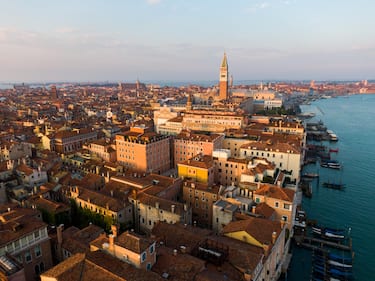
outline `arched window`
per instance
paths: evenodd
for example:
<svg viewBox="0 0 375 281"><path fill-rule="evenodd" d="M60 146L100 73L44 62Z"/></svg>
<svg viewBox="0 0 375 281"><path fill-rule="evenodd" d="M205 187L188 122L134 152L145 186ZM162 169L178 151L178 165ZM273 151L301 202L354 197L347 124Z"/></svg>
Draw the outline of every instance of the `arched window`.
<svg viewBox="0 0 375 281"><path fill-rule="evenodd" d="M45 268L44 264L42 261L40 264L40 272L44 272Z"/></svg>

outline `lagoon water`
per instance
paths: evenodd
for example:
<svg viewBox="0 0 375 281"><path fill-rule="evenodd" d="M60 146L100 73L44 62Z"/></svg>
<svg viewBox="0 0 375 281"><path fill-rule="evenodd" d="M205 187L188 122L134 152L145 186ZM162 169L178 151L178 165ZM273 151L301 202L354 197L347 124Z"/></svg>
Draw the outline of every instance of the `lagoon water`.
<svg viewBox="0 0 375 281"><path fill-rule="evenodd" d="M313 112L317 115L310 122L322 120L327 128L334 131L340 139L337 143L324 142L321 144L340 149L338 153L331 153L331 157L338 160L344 167L340 170L326 169L314 164L306 166L304 171L317 172L320 174L319 184L315 178L313 184L313 195L311 199L307 198L303 199L302 207L306 212L309 219L316 219L320 225L336 228L351 228L351 235L355 254L353 271L356 280L375 280L375 153L375 95L354 95L350 96L318 100L309 105L301 106L303 112ZM292 263L287 277L288 281L310 280L312 260L311 251L299 248L294 248ZM336 182L345 184L344 191L329 189L322 187L322 181Z"/></svg>

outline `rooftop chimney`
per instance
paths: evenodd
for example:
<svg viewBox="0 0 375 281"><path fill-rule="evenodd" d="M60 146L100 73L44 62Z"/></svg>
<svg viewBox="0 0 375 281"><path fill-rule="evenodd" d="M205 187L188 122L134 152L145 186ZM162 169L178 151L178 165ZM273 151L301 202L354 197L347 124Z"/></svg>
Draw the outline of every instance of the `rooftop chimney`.
<svg viewBox="0 0 375 281"><path fill-rule="evenodd" d="M115 236L112 234L111 234L107 237L109 237L109 244L112 248L114 246L114 242Z"/></svg>
<svg viewBox="0 0 375 281"><path fill-rule="evenodd" d="M272 234L272 244L275 244L277 236L277 232L274 231Z"/></svg>
<svg viewBox="0 0 375 281"><path fill-rule="evenodd" d="M119 236L118 235L118 226L114 224L112 225L111 226L112 235L115 237Z"/></svg>
<svg viewBox="0 0 375 281"><path fill-rule="evenodd" d="M285 225L285 220L281 219L280 224L281 222L281 229L283 229Z"/></svg>
<svg viewBox="0 0 375 281"><path fill-rule="evenodd" d="M63 233L64 224L60 224L57 228L57 240L58 244L62 244L63 238L62 231Z"/></svg>

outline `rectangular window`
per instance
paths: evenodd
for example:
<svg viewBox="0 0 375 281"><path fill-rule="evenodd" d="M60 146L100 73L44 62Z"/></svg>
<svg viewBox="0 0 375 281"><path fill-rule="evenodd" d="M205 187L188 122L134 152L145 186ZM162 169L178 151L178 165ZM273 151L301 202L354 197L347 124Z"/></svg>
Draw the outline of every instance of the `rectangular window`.
<svg viewBox="0 0 375 281"><path fill-rule="evenodd" d="M31 254L29 250L27 251L26 251L24 255L25 259L26 264L27 263L30 263L32 260Z"/></svg>
<svg viewBox="0 0 375 281"><path fill-rule="evenodd" d="M19 240L15 240L14 243L14 247L16 251L20 249L20 244Z"/></svg>
<svg viewBox="0 0 375 281"><path fill-rule="evenodd" d="M290 210L290 204L288 204L284 203L284 209Z"/></svg>
<svg viewBox="0 0 375 281"><path fill-rule="evenodd" d="M275 202L275 207L278 208L279 206L279 202Z"/></svg>
<svg viewBox="0 0 375 281"><path fill-rule="evenodd" d="M147 256L146 252L143 252L141 258L141 262L144 262L145 261Z"/></svg>
<svg viewBox="0 0 375 281"><path fill-rule="evenodd" d="M41 250L40 245L38 245L34 248L35 252L35 256L37 257L41 256Z"/></svg>
<svg viewBox="0 0 375 281"><path fill-rule="evenodd" d="M40 234L38 229L35 233L34 231L34 235L36 241L37 240L40 238Z"/></svg>

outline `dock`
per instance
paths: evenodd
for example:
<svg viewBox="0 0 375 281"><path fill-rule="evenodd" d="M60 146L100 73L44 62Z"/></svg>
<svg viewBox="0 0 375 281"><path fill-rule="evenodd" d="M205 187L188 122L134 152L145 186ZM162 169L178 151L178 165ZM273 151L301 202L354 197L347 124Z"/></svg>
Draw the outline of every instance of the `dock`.
<svg viewBox="0 0 375 281"><path fill-rule="evenodd" d="M295 235L294 238L297 245L300 246L313 250L321 250L325 248L323 247L334 248L339 249L345 251L352 251L352 244L350 236L348 239L348 244L344 244L339 242L330 241L313 237L307 236L302 235L298 236Z"/></svg>

